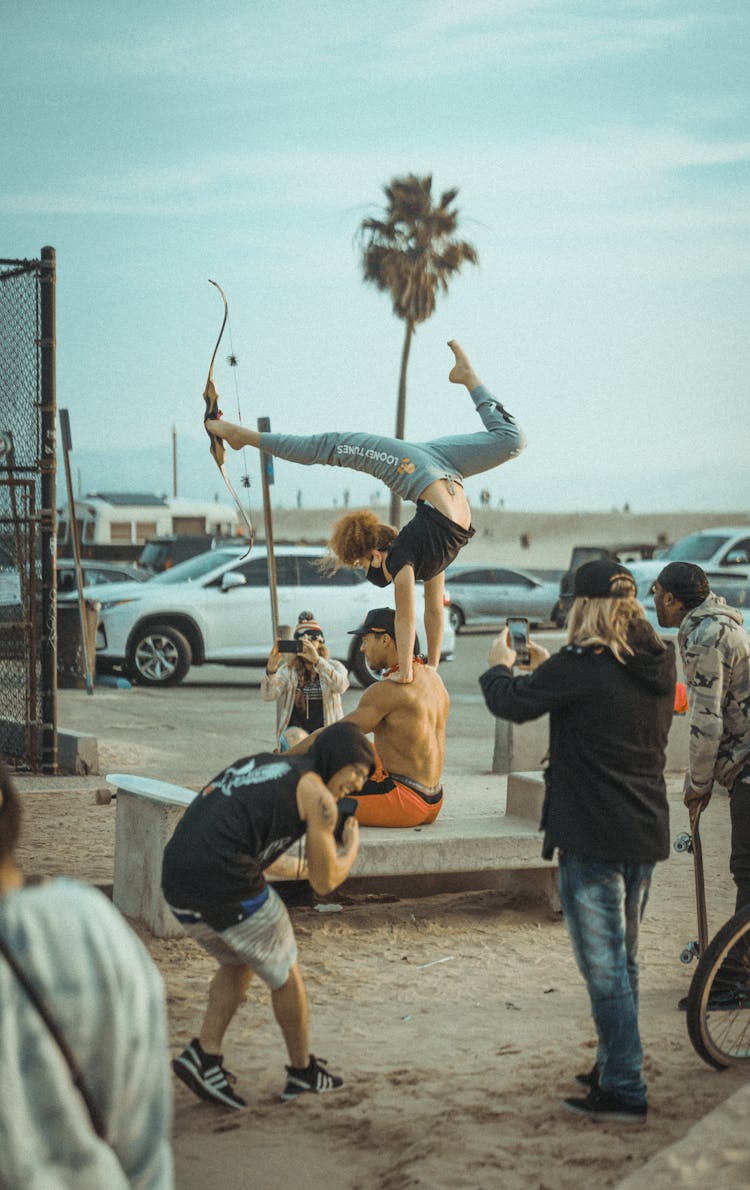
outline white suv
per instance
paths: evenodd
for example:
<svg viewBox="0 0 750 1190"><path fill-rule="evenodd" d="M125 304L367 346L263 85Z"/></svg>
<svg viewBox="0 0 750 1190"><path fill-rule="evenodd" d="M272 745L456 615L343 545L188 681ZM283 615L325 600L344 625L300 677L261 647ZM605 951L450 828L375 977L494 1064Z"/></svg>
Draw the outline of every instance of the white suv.
<svg viewBox="0 0 750 1190"><path fill-rule="evenodd" d="M85 592L101 602L97 640L97 668L101 671L120 666L135 683L151 686L165 686L180 683L193 664L264 665L274 640L265 546L255 547L248 558L245 545L219 547L198 555L143 583L112 584ZM332 575L323 574L315 563L325 555L316 547L276 546L275 551L279 623L295 626L301 610L310 610L321 625L332 656L344 662L363 686L375 680L359 649L359 640L348 633L362 623L370 608L393 604L393 589L375 590L360 570L342 569ZM455 639L446 608L443 659L452 660ZM424 611L423 588L416 585L416 610L418 634Z"/></svg>

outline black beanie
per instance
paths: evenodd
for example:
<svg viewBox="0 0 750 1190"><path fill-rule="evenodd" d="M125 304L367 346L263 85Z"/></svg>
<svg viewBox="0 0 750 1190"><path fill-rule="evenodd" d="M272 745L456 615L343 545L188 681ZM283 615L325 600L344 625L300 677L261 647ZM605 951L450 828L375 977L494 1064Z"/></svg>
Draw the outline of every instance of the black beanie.
<svg viewBox="0 0 750 1190"><path fill-rule="evenodd" d="M351 764L362 764L368 767L368 777L375 771L375 757L372 745L358 727L351 723L340 721L325 728L316 736L309 753L314 770L326 784L339 769Z"/></svg>

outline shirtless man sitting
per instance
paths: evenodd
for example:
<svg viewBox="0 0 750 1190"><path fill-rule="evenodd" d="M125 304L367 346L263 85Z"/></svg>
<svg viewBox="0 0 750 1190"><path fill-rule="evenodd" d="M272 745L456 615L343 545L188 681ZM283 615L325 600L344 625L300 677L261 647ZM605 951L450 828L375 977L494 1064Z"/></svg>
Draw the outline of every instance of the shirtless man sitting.
<svg viewBox="0 0 750 1190"><path fill-rule="evenodd" d="M440 781L444 762L446 726L450 702L446 688L436 670L423 664L415 657L413 682L405 684L389 679L398 673L398 658L395 636L395 611L391 608L378 608L368 613L363 624L351 632L361 638L361 648L371 669L383 671L383 679L365 690L357 708L343 718L374 737L377 767L358 794L357 820L362 826L396 827L425 825L436 819L442 805L443 793ZM306 750L314 736L294 747L293 752Z"/></svg>

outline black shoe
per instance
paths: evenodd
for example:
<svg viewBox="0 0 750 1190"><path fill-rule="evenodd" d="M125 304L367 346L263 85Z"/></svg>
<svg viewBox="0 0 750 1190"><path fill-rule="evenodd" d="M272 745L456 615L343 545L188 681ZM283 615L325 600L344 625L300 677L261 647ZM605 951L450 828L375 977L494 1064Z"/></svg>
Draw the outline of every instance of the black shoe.
<svg viewBox="0 0 750 1190"><path fill-rule="evenodd" d="M580 1086L592 1089L598 1089L599 1085L599 1079L598 1068L595 1063L591 1071L577 1074L574 1077L574 1081Z"/></svg>
<svg viewBox="0 0 750 1190"><path fill-rule="evenodd" d="M223 1068L221 1055L206 1055L196 1037L172 1063L173 1072L199 1097L233 1109L246 1108L246 1101L233 1091L230 1083L235 1081L234 1076Z"/></svg>
<svg viewBox="0 0 750 1190"><path fill-rule="evenodd" d="M632 1124L645 1123L647 1118L647 1104L632 1104L598 1088L591 1090L586 1098L570 1098L562 1101L563 1108L575 1114L603 1122L615 1122Z"/></svg>
<svg viewBox="0 0 750 1190"><path fill-rule="evenodd" d="M339 1088L343 1085L343 1078L328 1073L324 1059L317 1059L311 1053L309 1065L306 1069L301 1069L287 1066L287 1082L281 1097L282 1101L291 1100L306 1092L321 1093Z"/></svg>

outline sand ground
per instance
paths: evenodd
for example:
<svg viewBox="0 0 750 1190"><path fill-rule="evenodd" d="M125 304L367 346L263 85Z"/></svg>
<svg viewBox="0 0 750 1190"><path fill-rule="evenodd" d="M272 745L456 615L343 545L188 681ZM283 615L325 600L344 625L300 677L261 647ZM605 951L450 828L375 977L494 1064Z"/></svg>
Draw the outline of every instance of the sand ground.
<svg viewBox="0 0 750 1190"><path fill-rule="evenodd" d="M692 870L689 858L674 853L656 872L641 938L641 1022L651 1100L647 1127L592 1125L560 1110L559 1098L576 1093L571 1076L593 1064L594 1039L585 990L574 965L562 918L546 906L514 904L493 890L424 897L339 897L340 911L321 912L313 903L291 909L311 1006L311 1048L346 1079L339 1093L283 1104L277 1099L284 1080L284 1050L264 987L253 985L226 1038L225 1058L250 1106L234 1115L202 1103L176 1082L174 1139L179 1190L325 1188L329 1190L459 1190L600 1190L634 1174L634 1185L652 1185L642 1166L746 1083L744 1070L714 1071L702 1063L691 1046L677 1001L686 991L693 970L678 961L682 945L696 936ZM195 672L178 692L61 691L60 725L97 734L101 772L129 771L176 780L195 788L231 758L269 745L274 710L260 702L251 676L213 669ZM27 872L68 874L103 885L112 884L115 806L96 805L91 787L79 792L25 793L26 825L22 857ZM564 567L573 542L649 539L662 530L672 539L703 523L738 523L735 515L707 519L569 518L570 522L511 514L479 527L472 549L515 565ZM165 979L173 1051L196 1034L213 963L189 941L144 938ZM461 635L455 664L444 669L453 699L448 762L488 771L494 726L484 710L473 673L467 683L458 659L473 647L469 668L482 669L475 641ZM729 828L727 798L717 794L705 818L704 833L710 920L715 929L731 914L735 894L728 871ZM739 1166L736 1121L723 1136L718 1121L713 1142L736 1167L735 1185L750 1185L748 1151ZM673 836L685 826L685 814L675 785L671 797ZM532 540L528 552L517 541L525 530ZM344 696L347 709L358 696L354 691ZM320 517L309 536L321 535Z"/></svg>
<svg viewBox="0 0 750 1190"><path fill-rule="evenodd" d="M679 963L680 947L695 936L692 866L687 856L675 854L658 866L642 932L642 1027L651 1105L647 1127L592 1126L561 1111L559 1098L576 1093L570 1076L591 1066L595 1050L584 986L574 966L564 924L547 906L509 903L498 891L477 891L425 897L338 896L341 910L322 912L311 903L291 909L311 1006L311 1048L346 1079L342 1091L289 1104L277 1101L284 1079L284 1052L263 985L254 986L227 1034L225 1056L250 1107L231 1115L199 1101L175 1081L175 1148L179 1190L202 1190L215 1183L229 1189L285 1190L303 1182L314 1190L401 1190L408 1187L590 1189L614 1185L688 1130L744 1083L745 1071L713 1072L694 1054L676 1001L686 992L693 969ZM251 687L201 681L180 690L181 712L158 715L154 692L97 692L89 702L84 691L64 692L65 717L70 725L97 722L103 771L136 771L155 776L171 754L202 775L237 727L229 708L258 724L270 714ZM112 881L115 806L95 805L91 777L86 791L24 794L27 817L22 859L27 872L70 874L105 886ZM188 940L156 940L142 934L165 979L173 1051L196 1033L213 964ZM734 896L728 869L728 806L718 794L707 814L704 832L711 921L716 927L731 914ZM219 729L219 741L195 728L208 703ZM671 802L674 835L684 826L684 813L674 781ZM491 726L482 723L477 762L491 757ZM461 723L478 712L472 703L456 709ZM127 723L152 722L146 744L144 727L128 732ZM728 1135L724 1147L728 1153L737 1137Z"/></svg>

